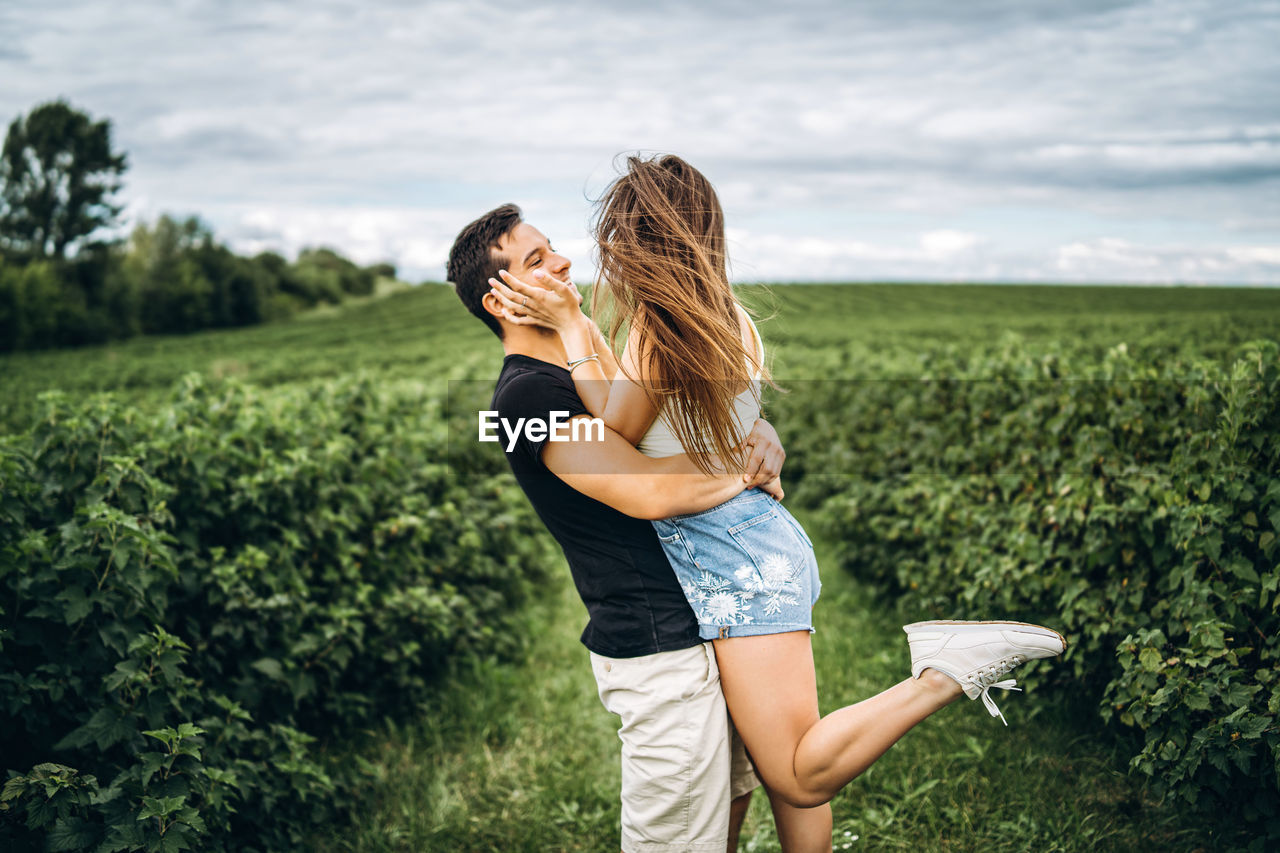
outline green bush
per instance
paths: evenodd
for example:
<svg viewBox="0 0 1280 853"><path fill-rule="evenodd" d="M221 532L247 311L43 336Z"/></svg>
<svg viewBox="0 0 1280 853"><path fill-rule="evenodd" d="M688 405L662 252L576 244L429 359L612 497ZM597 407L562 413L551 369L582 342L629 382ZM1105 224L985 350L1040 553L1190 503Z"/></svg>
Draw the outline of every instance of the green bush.
<svg viewBox="0 0 1280 853"><path fill-rule="evenodd" d="M187 378L170 401L149 414L101 396L75 404L52 392L31 432L0 439L0 702L7 721L0 742L7 781L0 796L0 848L72 850L291 850L317 821L330 819L354 779L354 770L321 766L316 749L381 719L411 712L453 660L516 648L509 623L549 562L539 526L498 458L465 449L446 460L441 392L412 381L384 386L360 376L265 391Z"/></svg>
<svg viewBox="0 0 1280 853"><path fill-rule="evenodd" d="M368 295L374 291L375 273L369 269L362 269L329 248L311 248L300 251L294 266L295 275L307 285L320 298L337 303L347 295Z"/></svg>
<svg viewBox="0 0 1280 853"><path fill-rule="evenodd" d="M1072 642L1063 662L1033 671L1031 681L1097 697L1103 719L1141 728L1146 741L1131 767L1150 776L1154 790L1267 827L1270 837L1280 838L1280 676L1280 565L1280 353L1274 341L1248 345L1230 367L1194 360L1152 366L1135 360L1119 345L1097 364L1061 346L1034 350L1009 340L998 345L924 354L918 366L923 379L799 384L779 404L790 459L800 459L804 485L795 493L813 505L845 568L905 597L908 606L944 618L1010 618L1042 622L1062 629Z"/></svg>
<svg viewBox="0 0 1280 853"><path fill-rule="evenodd" d="M17 266L0 261L0 352L21 349L42 341L59 341L63 333L63 321L83 311L82 300L65 287L52 263L38 262Z"/></svg>

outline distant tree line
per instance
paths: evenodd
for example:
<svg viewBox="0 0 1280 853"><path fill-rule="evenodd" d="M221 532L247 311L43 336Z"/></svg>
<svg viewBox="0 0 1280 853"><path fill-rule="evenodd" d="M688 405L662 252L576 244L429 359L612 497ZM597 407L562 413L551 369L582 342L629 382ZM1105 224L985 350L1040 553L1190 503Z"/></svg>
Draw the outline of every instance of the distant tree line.
<svg viewBox="0 0 1280 853"><path fill-rule="evenodd" d="M248 325L281 318L307 307L372 293L379 277L395 278L395 268L387 263L362 268L328 248L304 249L293 263L272 251L244 258L217 241L208 226L195 217L179 219L164 215L153 223L138 224L126 240L110 239L122 209L115 201L127 163L126 155L112 150L110 120L95 121L61 100L39 105L10 124L0 156L0 352L89 344L142 334L191 332L199 329Z"/></svg>

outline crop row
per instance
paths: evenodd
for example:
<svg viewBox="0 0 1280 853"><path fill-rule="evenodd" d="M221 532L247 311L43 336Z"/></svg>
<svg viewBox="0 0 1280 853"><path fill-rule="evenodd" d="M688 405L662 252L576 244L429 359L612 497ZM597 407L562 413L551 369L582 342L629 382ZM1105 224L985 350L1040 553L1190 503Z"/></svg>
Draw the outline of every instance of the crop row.
<svg viewBox="0 0 1280 853"><path fill-rule="evenodd" d="M319 760L319 751L384 718L410 713L452 664L515 646L508 626L550 561L536 521L498 458L455 452L446 463L443 388L410 381L387 383L360 375L268 389L187 378L166 402L145 412L104 396L75 401L47 393L32 431L0 440L0 708L7 721L0 738L3 769L11 776L0 794L0 848L72 850L295 850L304 834L346 800L357 771Z"/></svg>
<svg viewBox="0 0 1280 853"><path fill-rule="evenodd" d="M910 380L795 382L776 408L797 498L809 504L845 569L902 599L907 608L939 618L1012 618L1058 626L1072 642L1063 662L1035 670L1032 683L1095 698L1102 722L1140 729L1144 743L1130 767L1149 776L1154 790L1251 822L1280 838L1280 426L1280 347L1268 340L1238 347L1234 360L1143 362L1119 345L1095 362L1064 346L1030 346L1007 341L922 355Z"/></svg>

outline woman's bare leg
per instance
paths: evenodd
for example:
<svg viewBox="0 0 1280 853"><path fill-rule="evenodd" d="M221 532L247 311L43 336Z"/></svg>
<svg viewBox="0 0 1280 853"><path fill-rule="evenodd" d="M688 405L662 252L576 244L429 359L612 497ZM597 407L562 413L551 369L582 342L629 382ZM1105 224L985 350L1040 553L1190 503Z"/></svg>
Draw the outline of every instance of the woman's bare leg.
<svg viewBox="0 0 1280 853"><path fill-rule="evenodd" d="M801 810L826 803L845 785L868 768L910 729L963 694L957 681L935 670L926 669L919 679L908 679L871 698L820 717L809 631L714 640L723 691L730 715L770 794Z"/></svg>
<svg viewBox="0 0 1280 853"><path fill-rule="evenodd" d="M799 808L790 804L766 786L781 848L784 853L831 853L833 824L832 810L829 803L810 808Z"/></svg>

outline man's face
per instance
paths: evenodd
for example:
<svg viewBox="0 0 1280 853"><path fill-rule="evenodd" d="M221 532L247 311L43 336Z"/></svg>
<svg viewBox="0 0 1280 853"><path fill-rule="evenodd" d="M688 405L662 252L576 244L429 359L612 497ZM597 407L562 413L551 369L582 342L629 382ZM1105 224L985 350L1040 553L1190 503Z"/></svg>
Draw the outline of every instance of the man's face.
<svg viewBox="0 0 1280 853"><path fill-rule="evenodd" d="M540 281L532 275L539 270L565 283L570 283L570 260L555 251L546 237L537 229L526 223L521 223L499 240L499 253L506 259L508 272L530 284L537 285ZM580 302L583 297L574 288Z"/></svg>

